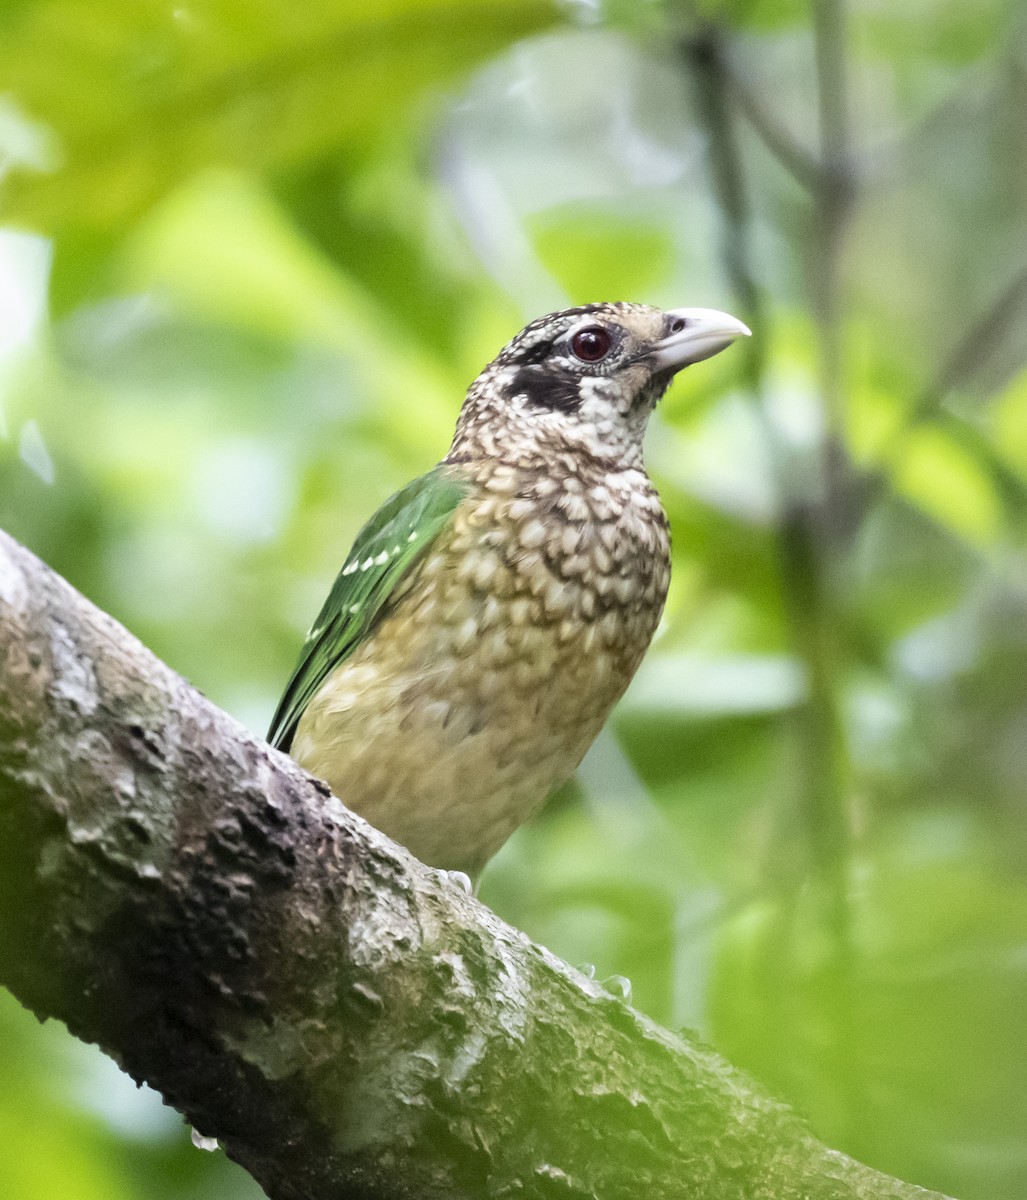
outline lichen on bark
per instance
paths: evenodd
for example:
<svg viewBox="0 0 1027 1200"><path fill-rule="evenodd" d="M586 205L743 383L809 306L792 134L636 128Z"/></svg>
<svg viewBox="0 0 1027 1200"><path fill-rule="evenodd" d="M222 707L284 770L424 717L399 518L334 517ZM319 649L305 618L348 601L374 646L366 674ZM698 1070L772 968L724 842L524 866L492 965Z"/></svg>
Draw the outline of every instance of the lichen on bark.
<svg viewBox="0 0 1027 1200"><path fill-rule="evenodd" d="M821 1145L798 1118L705 1046L657 1026L537 945L362 821L292 763L223 714L26 551L0 532L0 980L41 1017L59 1017L78 1036L101 1045L136 1079L146 1081L254 1175L272 1200L431 1197L701 1197L705 1200L906 1200L937 1195L884 1176Z"/></svg>

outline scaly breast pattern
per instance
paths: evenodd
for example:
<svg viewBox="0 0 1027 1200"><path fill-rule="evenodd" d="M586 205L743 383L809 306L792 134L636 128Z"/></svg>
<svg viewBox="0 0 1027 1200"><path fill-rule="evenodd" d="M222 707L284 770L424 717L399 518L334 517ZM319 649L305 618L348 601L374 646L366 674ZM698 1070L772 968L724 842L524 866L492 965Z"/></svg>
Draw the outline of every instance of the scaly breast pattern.
<svg viewBox="0 0 1027 1200"><path fill-rule="evenodd" d="M575 768L635 672L660 618L669 580L669 541L665 516L648 478L638 469L557 474L491 463L463 466L474 482L455 519L401 586L369 639L334 672L301 719L291 752L304 767L327 781L341 800L431 865L474 873Z"/></svg>

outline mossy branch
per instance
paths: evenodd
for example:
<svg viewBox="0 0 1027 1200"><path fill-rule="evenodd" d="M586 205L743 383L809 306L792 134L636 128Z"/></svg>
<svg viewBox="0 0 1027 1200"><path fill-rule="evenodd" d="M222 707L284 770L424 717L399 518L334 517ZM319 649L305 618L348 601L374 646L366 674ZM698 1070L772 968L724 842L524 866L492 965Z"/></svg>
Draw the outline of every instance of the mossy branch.
<svg viewBox="0 0 1027 1200"><path fill-rule="evenodd" d="M218 710L23 548L0 532L0 980L41 1017L57 1017L152 1086L245 1167L274 1200L418 1197L704 1198L730 1200L910 1200L937 1195L891 1179L819 1144L800 1120L703 1045L661 1029L507 925L354 816L294 765Z"/></svg>

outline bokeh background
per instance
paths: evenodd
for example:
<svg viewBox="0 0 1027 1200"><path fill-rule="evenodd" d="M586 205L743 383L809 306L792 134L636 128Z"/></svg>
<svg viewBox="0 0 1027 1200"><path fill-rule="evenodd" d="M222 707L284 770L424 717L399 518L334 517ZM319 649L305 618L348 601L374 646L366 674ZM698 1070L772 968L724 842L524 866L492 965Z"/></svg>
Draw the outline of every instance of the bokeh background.
<svg viewBox="0 0 1027 1200"><path fill-rule="evenodd" d="M639 676L572 786L507 846L484 877L483 900L561 955L631 981L634 1003L662 1023L690 1027L801 1110L825 1140L883 1169L967 1200L1018 1200L1027 1194L1027 21L1019 0L374 0L3 0L0 20L0 522L222 706L262 733L301 640L360 524L385 497L443 454L465 385L523 323L549 309L602 298L727 308L753 325L754 338L679 378L653 423L647 457L674 526L675 572L665 623ZM221 1155L194 1150L182 1120L103 1057L0 996L0 1194L8 1200L254 1198L256 1186Z"/></svg>

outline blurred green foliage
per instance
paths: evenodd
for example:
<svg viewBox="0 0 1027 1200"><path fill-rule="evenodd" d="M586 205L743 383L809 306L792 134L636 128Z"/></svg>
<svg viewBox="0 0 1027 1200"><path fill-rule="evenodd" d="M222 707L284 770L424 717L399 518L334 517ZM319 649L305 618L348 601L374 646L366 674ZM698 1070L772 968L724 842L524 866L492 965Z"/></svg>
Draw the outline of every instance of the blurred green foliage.
<svg viewBox="0 0 1027 1200"><path fill-rule="evenodd" d="M635 1003L664 1023L689 1025L804 1111L820 1136L879 1167L970 1200L1013 1200L1027 1193L1027 574L1027 144L1022 137L1027 31L1015 0L867 3L434 0L181 0L7 0L0 20L0 522L226 708L262 732L303 634L361 522L387 495L441 456L465 385L524 321L560 304L615 297L729 308L754 324L753 342L681 377L656 418L648 456L671 516L677 560L665 624L645 667L571 788L512 840L486 875L483 898L563 956L633 980ZM220 1156L197 1153L179 1120L97 1054L36 1023L8 997L0 1006L0 1194L11 1200L255 1195L255 1186Z"/></svg>

